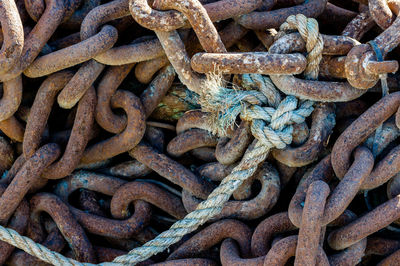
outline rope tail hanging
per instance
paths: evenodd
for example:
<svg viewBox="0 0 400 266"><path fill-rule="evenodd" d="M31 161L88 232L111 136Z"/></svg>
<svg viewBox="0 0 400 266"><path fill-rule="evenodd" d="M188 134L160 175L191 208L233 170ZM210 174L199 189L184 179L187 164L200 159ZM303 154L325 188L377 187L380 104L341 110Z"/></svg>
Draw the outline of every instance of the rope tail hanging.
<svg viewBox="0 0 400 266"><path fill-rule="evenodd" d="M221 88L210 95L214 99L208 99L208 110L218 110L216 117L218 125L229 125L238 114L243 119L251 122L251 130L256 139L247 150L241 161L233 170L209 196L206 200L199 204L196 209L181 220L172 225L170 229L162 233L141 247L131 250L128 254L117 257L112 263L105 263L101 265L116 265L127 264L132 265L140 262L164 250L181 239L185 235L196 230L200 226L219 213L236 189L249 177L253 175L259 164L267 158L269 151L273 148L284 149L292 140L293 124L304 122L305 118L313 112L313 103L309 101L299 102L294 96L288 96L280 102L276 101L279 93L268 78L254 74L253 79L260 79L264 82L261 91L238 91L231 89ZM282 24L280 36L286 32L284 31L297 29L307 44L308 59L308 66L305 74L306 78L315 79L318 75L318 70L323 44L316 20L307 18L303 15L289 16L286 23ZM86 263L81 263L52 251L26 237L21 236L15 231L0 226L0 239L48 263L55 265L91 265ZM273 107L264 107L268 103ZM226 109L221 111L221 105Z"/></svg>

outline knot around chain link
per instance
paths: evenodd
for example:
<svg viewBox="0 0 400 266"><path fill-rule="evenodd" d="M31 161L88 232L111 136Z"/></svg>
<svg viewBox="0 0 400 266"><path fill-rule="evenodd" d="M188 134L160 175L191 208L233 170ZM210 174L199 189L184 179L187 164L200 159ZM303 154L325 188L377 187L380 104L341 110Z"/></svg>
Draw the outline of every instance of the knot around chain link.
<svg viewBox="0 0 400 266"><path fill-rule="evenodd" d="M257 83L257 89L243 90L229 89L222 86L222 75L209 74L207 81L202 84L202 93L200 102L204 111L211 112L215 118L214 124L216 124L215 131L222 134L226 128L233 125L238 117L251 121L251 130L256 139L246 151L242 159L229 175L224 178L219 186L209 195L207 199L199 204L195 210L173 224L170 229L162 233L141 247L131 250L128 254L117 257L111 264L126 264L133 265L148 258L164 250L181 239L185 235L193 231L220 212L233 193L240 185L257 171L259 165L265 161L272 148L284 148L292 141L293 124L304 122L305 118L310 115L313 109L311 100L300 102L293 96L288 96L282 102L280 94L268 77L257 75L245 75L245 79ZM0 239L20 248L32 255L55 265L83 265L82 263L67 258L58 253L53 252L25 237L20 236L15 232L0 226ZM318 75L318 66L319 62L318 47L323 46L322 39L318 33L318 26L300 16L294 17L304 25L298 27L300 32L307 43L307 49L310 58L309 62L318 62L318 64L310 64L310 68ZM291 17L288 21L287 28L291 28Z"/></svg>
<svg viewBox="0 0 400 266"><path fill-rule="evenodd" d="M288 96L280 103L276 109L271 107L262 107L258 105L252 105L244 109L241 117L245 120L251 121L251 131L254 137L264 145L273 148L283 149L292 142L293 124L301 123L304 122L305 118L310 115L313 110L312 101L303 101L298 107L298 100L292 96Z"/></svg>
<svg viewBox="0 0 400 266"><path fill-rule="evenodd" d="M207 94L202 97L202 106L203 110L212 114L210 123L214 134L224 135L226 129L231 127L236 121L238 117L251 123L251 131L254 137L264 145L270 148L275 148L282 149L291 143L293 130L292 124L304 122L305 118L310 115L313 110L312 101L305 101L298 104L297 98L293 96L289 96L281 101L280 93L268 77L257 74L248 74L244 76L244 80L257 84L259 90L239 90L235 88L231 89L225 88L221 86L212 86L208 87ZM218 75L210 76L213 83L218 82Z"/></svg>
<svg viewBox="0 0 400 266"><path fill-rule="evenodd" d="M261 142L271 148L274 147L282 149L292 142L292 133L291 124L303 122L305 117L311 114L313 102L309 101L302 102L297 111L298 100L292 96L288 96L284 101L280 102L281 97L279 91L268 77L258 74L251 74L243 75L243 80L257 85L256 90L241 90L234 87L231 89L223 88L222 75L216 72L208 75L204 87L201 103L203 111L213 114L210 123L213 127L213 133L219 135L225 135L226 129L233 126L239 115L243 120L250 121L252 134ZM307 66L304 74L307 79L317 79L319 71L319 65L322 58L322 52L324 44L321 34L319 32L318 22L314 19L299 14L288 17L286 22L281 25L280 31L277 35L277 40L291 30L298 30L300 34L306 43L307 55Z"/></svg>

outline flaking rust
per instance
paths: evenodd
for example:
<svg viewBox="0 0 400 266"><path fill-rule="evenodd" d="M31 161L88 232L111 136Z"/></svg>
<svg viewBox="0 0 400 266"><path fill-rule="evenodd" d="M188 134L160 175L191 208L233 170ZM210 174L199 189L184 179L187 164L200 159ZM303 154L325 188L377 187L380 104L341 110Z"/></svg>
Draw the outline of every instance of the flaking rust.
<svg viewBox="0 0 400 266"><path fill-rule="evenodd" d="M400 5L398 0L357 0L351 1L303 0L110 0L2 0L0 4L0 174L0 225L10 228L55 252L82 262L96 263L109 262L150 241L195 210L208 196L218 200L225 191L216 190L222 184L237 188L227 202L191 234L184 235L185 227L195 225L197 216L176 225L173 236L180 240L166 250L144 261L141 265L177 266L182 265L222 266L259 265L397 265L400 257L400 184L400 102L398 61L400 57ZM42 265L44 257L35 257L5 242L0 242L0 265ZM244 170L253 173L239 185L237 180L227 181L226 177L244 165L250 167L252 158L264 155L257 142L262 138L262 142L284 142L283 149L273 148L260 165ZM322 35L323 47L317 78L310 80L303 74L310 69L314 51L311 46L312 31ZM298 14L317 19L318 27L310 20L298 30L280 31L280 27L290 16ZM292 111L287 96L297 97L297 107L313 103L313 113L305 120L305 114ZM229 126L221 130L221 119L229 120ZM215 210L208 204L203 212ZM280 105L285 98L289 106Z"/></svg>

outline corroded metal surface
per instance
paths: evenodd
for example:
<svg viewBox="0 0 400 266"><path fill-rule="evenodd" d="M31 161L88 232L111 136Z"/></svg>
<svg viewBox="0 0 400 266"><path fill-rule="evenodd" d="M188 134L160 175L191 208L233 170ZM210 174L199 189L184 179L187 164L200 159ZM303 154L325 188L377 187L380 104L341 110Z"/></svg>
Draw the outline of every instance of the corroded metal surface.
<svg viewBox="0 0 400 266"><path fill-rule="evenodd" d="M108 262L151 240L193 210L237 167L247 151L252 151L258 124L267 129L269 121L279 116L292 120L294 113L275 109L287 95L314 102L312 115L301 123L292 125L291 139L284 149L272 149L263 163L251 170L254 174L241 183L217 215L167 250L144 261L141 265L214 265L233 266L285 265L292 262L296 265L396 265L400 257L399 225L400 221L400 100L399 83L400 5L398 0L307 0L110 0L2 0L0 4L0 211L0 225L9 227L54 251L83 262L97 263ZM316 80L305 79L303 72L310 67L312 31L317 25L311 19L299 30L278 32L288 16L300 14L316 19L323 42L322 58ZM43 265L41 260L0 241L0 265ZM226 118L232 122L221 134L219 121ZM250 119L249 111L257 115L256 122ZM216 93L221 86L228 97ZM268 138L282 137L271 133ZM214 96L220 97L216 107Z"/></svg>

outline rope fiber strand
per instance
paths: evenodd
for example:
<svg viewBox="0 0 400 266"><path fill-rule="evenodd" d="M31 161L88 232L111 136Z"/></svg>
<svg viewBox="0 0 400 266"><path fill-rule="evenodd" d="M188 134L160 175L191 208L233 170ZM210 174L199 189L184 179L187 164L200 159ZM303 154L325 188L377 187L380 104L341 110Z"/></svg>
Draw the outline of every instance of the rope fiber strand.
<svg viewBox="0 0 400 266"><path fill-rule="evenodd" d="M211 218L220 213L225 202L227 202L235 190L248 178L254 174L259 164L265 160L271 148L278 147L283 148L291 142L293 129L291 125L295 123L302 123L308 115L310 115L313 109L307 102L301 106L296 110L298 101L295 97L289 96L280 103L278 107L272 115L264 118L269 123L268 127L261 119L252 120L256 125L256 139L247 150L239 164L233 169L231 174L224 178L220 185L211 193L207 199L199 204L196 209L181 220L172 225L170 229L162 233L152 240L142 246L131 251L127 254L116 258L114 261L125 264L134 264L144 260L157 253L161 252L171 245L179 241L185 235L195 230ZM263 137L257 139L259 135Z"/></svg>
<svg viewBox="0 0 400 266"><path fill-rule="evenodd" d="M50 264L57 265L94 265L87 263L82 263L78 261L68 258L56 252L50 250L44 246L33 241L30 238L22 236L12 229L0 226L0 240L4 241L18 248L23 250L27 253L40 259L41 260Z"/></svg>
<svg viewBox="0 0 400 266"><path fill-rule="evenodd" d="M238 114L243 119L251 122L251 132L256 138L248 148L239 164L233 170L209 196L206 200L200 203L195 210L182 219L173 224L170 229L162 233L142 246L131 250L128 254L117 257L110 263L103 263L99 265L119 265L126 264L133 265L145 260L158 253L163 251L171 245L177 242L185 235L196 230L200 226L219 213L236 189L257 170L258 165L266 159L270 150L274 148L282 149L292 142L293 124L303 122L313 111L312 102L308 101L299 102L294 96L287 96L282 102L278 91L268 78L260 75L251 75L245 77L257 81L262 85L257 90L241 91L221 87L207 97L215 97L209 103L208 110L217 111L216 116L218 126L222 125L226 126L233 122ZM302 15L288 17L287 23L282 24L280 35L284 34L288 30L298 29L302 37L307 42L308 66L305 74L306 78L315 79L318 75L318 68L321 57L323 42L319 33L317 22L313 19L309 19ZM50 250L26 237L21 236L13 230L0 226L0 239L48 263L55 265L94 265L87 263L81 263ZM271 106L266 108L267 103ZM210 88L204 88L205 91Z"/></svg>

